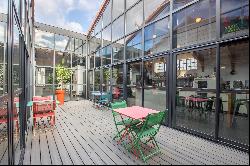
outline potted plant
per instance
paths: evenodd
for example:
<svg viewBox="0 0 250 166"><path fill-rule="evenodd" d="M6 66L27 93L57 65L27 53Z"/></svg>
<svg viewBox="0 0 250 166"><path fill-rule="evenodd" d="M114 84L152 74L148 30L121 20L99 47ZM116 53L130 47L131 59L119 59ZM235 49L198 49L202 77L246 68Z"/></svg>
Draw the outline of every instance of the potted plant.
<svg viewBox="0 0 250 166"><path fill-rule="evenodd" d="M55 79L56 83L60 86L58 87L57 88L56 93L57 99L60 103L62 106L64 103L65 90L64 86L65 84L70 83L72 73L70 69L64 67L63 65L59 64L58 66L57 64L56 71L56 75Z"/></svg>

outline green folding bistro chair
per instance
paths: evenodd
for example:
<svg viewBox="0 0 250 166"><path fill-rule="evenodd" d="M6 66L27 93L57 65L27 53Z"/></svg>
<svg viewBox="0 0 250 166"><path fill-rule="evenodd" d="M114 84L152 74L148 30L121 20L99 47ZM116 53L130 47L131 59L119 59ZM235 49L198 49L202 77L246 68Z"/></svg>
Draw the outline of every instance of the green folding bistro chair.
<svg viewBox="0 0 250 166"><path fill-rule="evenodd" d="M160 153L160 149L155 139L155 137L159 131L160 128L164 120L166 113L166 111L155 114L152 114L148 115L145 121L140 125L135 125L131 127L131 132L134 132L135 137L133 143L131 150L132 149L133 149L136 156L139 157L141 157L145 163L146 163L148 159L157 154ZM148 146L151 141L153 146L152 148L152 152L148 152L150 153L146 155L144 150L143 152L143 149L142 144ZM140 153L140 156L138 154Z"/></svg>
<svg viewBox="0 0 250 166"><path fill-rule="evenodd" d="M129 118L124 118L119 120L118 117L120 117L120 114L114 111L114 109L126 108L127 106L127 105L126 101L123 101L119 102L111 103L111 107L112 113L114 119L115 125L117 132L116 136L112 139L115 140L117 138L121 139L121 133L129 126L131 126L139 124L142 121L137 120L133 120ZM119 129L120 128L122 129Z"/></svg>

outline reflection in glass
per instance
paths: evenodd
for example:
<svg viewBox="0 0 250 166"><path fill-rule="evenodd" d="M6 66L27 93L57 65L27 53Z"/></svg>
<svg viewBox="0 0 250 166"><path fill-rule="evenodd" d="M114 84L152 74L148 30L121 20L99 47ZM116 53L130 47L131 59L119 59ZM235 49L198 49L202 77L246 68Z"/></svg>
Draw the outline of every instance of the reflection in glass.
<svg viewBox="0 0 250 166"><path fill-rule="evenodd" d="M164 19L152 24L145 28L145 51L145 55L149 55L165 51L170 49L170 34L169 30L170 26L169 22L169 18L168 17Z"/></svg>
<svg viewBox="0 0 250 166"><path fill-rule="evenodd" d="M144 0L144 6L145 4L144 11L145 18L146 23L156 20L159 18L163 17L164 16L168 13L169 13L170 9L170 0Z"/></svg>
<svg viewBox="0 0 250 166"><path fill-rule="evenodd" d="M96 68L101 66L101 58L100 51L97 51L95 55L95 66Z"/></svg>
<svg viewBox="0 0 250 166"><path fill-rule="evenodd" d="M119 39L124 36L124 27L125 29L124 24L124 15L120 17L115 21L114 22L112 25L112 41L115 41Z"/></svg>
<svg viewBox="0 0 250 166"><path fill-rule="evenodd" d="M111 50L112 52L111 46L108 46L102 49L102 65L107 65L111 64Z"/></svg>
<svg viewBox="0 0 250 166"><path fill-rule="evenodd" d="M166 83L167 69L166 62L165 58L157 58L159 59L155 59L148 61L147 60L144 64L144 107L149 108L160 111L164 111L166 108Z"/></svg>
<svg viewBox="0 0 250 166"><path fill-rule="evenodd" d="M111 25L107 27L103 30L102 36L103 42L103 47L104 47L110 44L111 42Z"/></svg>
<svg viewBox="0 0 250 166"><path fill-rule="evenodd" d="M127 60L130 59L138 58L142 56L142 33L143 32L139 31L135 33L130 35L126 38L126 58Z"/></svg>
<svg viewBox="0 0 250 166"><path fill-rule="evenodd" d="M141 63L137 62L139 63L134 63L128 64L127 77L127 102L129 106L142 106L142 82L141 67Z"/></svg>
<svg viewBox="0 0 250 166"><path fill-rule="evenodd" d="M111 22L111 3L110 1L107 5L105 10L103 14L103 28L110 24Z"/></svg>
<svg viewBox="0 0 250 166"><path fill-rule="evenodd" d="M42 67L38 67L37 66L35 75L36 79L35 84L38 85L53 84L53 68L46 68Z"/></svg>
<svg viewBox="0 0 250 166"><path fill-rule="evenodd" d="M6 24L2 23L0 23L0 96L2 96L6 91L7 93L7 78L6 80L7 72L7 58L5 53L6 37Z"/></svg>
<svg viewBox="0 0 250 166"><path fill-rule="evenodd" d="M177 82L176 105L176 124L178 127L182 127L194 130L200 132L205 133L212 136L214 135L215 117L215 111L216 89L216 53L215 49L207 49L205 50L188 52L181 54L177 55Z"/></svg>
<svg viewBox="0 0 250 166"><path fill-rule="evenodd" d="M125 3L124 0L113 0L113 20L119 16L124 12L124 8L126 7L124 7Z"/></svg>
<svg viewBox="0 0 250 166"><path fill-rule="evenodd" d="M134 5L137 1L138 3L138 0L126 0L126 7L127 9Z"/></svg>
<svg viewBox="0 0 250 166"><path fill-rule="evenodd" d="M226 37L243 33L249 34L249 1L247 0L222 0L221 3L221 25L222 23L221 28L222 36L225 37Z"/></svg>
<svg viewBox="0 0 250 166"><path fill-rule="evenodd" d="M70 41L69 37L59 35L55 34L55 50L62 51L66 51L70 45L68 44L70 44L69 39ZM74 50L74 48L71 49Z"/></svg>
<svg viewBox="0 0 250 166"><path fill-rule="evenodd" d="M72 54L72 67L78 69L82 70L86 68L86 57L81 56L83 55L76 54Z"/></svg>
<svg viewBox="0 0 250 166"><path fill-rule="evenodd" d="M136 30L139 30L141 28L143 21L143 5L141 1L140 3L135 6L126 13L126 34L128 34Z"/></svg>
<svg viewBox="0 0 250 166"><path fill-rule="evenodd" d="M64 66L65 67L71 68L71 57L70 53L64 52L56 52L55 55L55 62L56 66L60 64Z"/></svg>
<svg viewBox="0 0 250 166"><path fill-rule="evenodd" d="M111 68L104 68L103 71L103 76L102 91L105 92L110 92L110 91L111 81L110 83L111 79L110 81L111 77Z"/></svg>
<svg viewBox="0 0 250 166"><path fill-rule="evenodd" d="M55 38L54 34L38 30L35 30L35 47L39 47L46 48L54 49L54 36Z"/></svg>
<svg viewBox="0 0 250 166"><path fill-rule="evenodd" d="M112 88L113 100L122 100L124 96L123 93L123 65L116 65L118 66L114 66L112 70L112 81L111 79L112 84Z"/></svg>
<svg viewBox="0 0 250 166"><path fill-rule="evenodd" d="M36 85L35 88L35 95L38 96L49 96L54 94L53 87L53 85Z"/></svg>
<svg viewBox="0 0 250 166"><path fill-rule="evenodd" d="M100 91L101 90L100 88L101 84L100 86L101 83L101 81L100 77L101 79L100 70L95 70L94 73L94 91Z"/></svg>
<svg viewBox="0 0 250 166"><path fill-rule="evenodd" d="M174 0L173 5L173 9L176 9L183 6L192 1L194 0Z"/></svg>
<svg viewBox="0 0 250 166"><path fill-rule="evenodd" d="M53 50L49 50L40 48L36 48L35 51L35 57L36 65L41 66L48 66L53 67L54 56L54 52Z"/></svg>
<svg viewBox="0 0 250 166"><path fill-rule="evenodd" d="M222 105L220 113L220 125L219 136L230 140L239 142L244 144L249 145L249 41L243 41L241 42L231 43L222 47L221 48L221 91Z"/></svg>
<svg viewBox="0 0 250 166"><path fill-rule="evenodd" d="M8 0L1 0L0 3L1 9L0 13L2 13L7 14L8 10Z"/></svg>
<svg viewBox="0 0 250 166"><path fill-rule="evenodd" d="M174 48L178 48L191 45L200 43L212 40L216 38L216 1L214 0L203 0L199 2L174 14L173 17L173 46Z"/></svg>
<svg viewBox="0 0 250 166"><path fill-rule="evenodd" d="M113 63L121 62L124 61L124 39L121 40L116 42L115 42L112 47L113 49Z"/></svg>

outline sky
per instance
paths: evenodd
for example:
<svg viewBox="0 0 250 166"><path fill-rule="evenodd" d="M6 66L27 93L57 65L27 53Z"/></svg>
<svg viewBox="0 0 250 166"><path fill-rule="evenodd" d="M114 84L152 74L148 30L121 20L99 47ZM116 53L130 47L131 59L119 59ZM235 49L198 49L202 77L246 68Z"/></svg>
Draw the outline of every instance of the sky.
<svg viewBox="0 0 250 166"><path fill-rule="evenodd" d="M38 22L47 24L51 25L76 32L83 33L87 34L89 28L97 13L102 2L102 0L35 0L35 21Z"/></svg>

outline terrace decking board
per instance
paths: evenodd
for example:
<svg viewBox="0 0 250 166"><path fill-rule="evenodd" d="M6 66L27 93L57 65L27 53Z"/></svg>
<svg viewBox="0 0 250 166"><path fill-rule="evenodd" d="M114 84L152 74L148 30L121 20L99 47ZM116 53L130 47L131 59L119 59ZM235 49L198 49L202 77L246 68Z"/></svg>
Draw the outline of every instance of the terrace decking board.
<svg viewBox="0 0 250 166"><path fill-rule="evenodd" d="M63 164L62 161L60 154L58 151L58 148L55 140L54 139L53 135L49 132L48 131L48 135L46 131L46 137L48 145L49 151L49 155L50 153L52 165L61 165Z"/></svg>
<svg viewBox="0 0 250 166"><path fill-rule="evenodd" d="M111 149L109 148L114 148L113 151L113 152L118 155L117 156L113 155L109 157L113 159L113 160L115 159L117 160L116 163L123 164L133 164L135 163L130 161L132 160L128 157L123 155L125 154L123 153L118 149L115 148L118 148L114 146L114 144L109 143L111 142L106 141L106 139L99 133L99 137L103 138L105 139L99 140L101 139L95 139L96 144L101 145L106 145L106 147L102 146L100 147L103 152L108 153L104 151L108 150L109 154L111 153ZM86 131L81 130L81 133L77 133L80 134L82 136L86 136L86 132L87 134L88 132L90 137L97 137L95 136L94 136L92 132L89 133L89 132L85 130ZM85 127L87 126L83 127L82 124L77 124L73 127L77 126L76 125L80 127L81 128L87 128ZM95 130L95 126L91 126L91 130L96 132L98 132ZM123 160L125 157L124 163L120 158L121 157L123 157ZM117 157L119 157L119 158L118 160ZM64 117L59 117L62 118ZM72 126L72 123L71 124ZM91 135L93 136L90 136Z"/></svg>
<svg viewBox="0 0 250 166"><path fill-rule="evenodd" d="M129 152L122 146L117 144L117 141L113 141L113 138L116 133L115 127L113 123L113 117L111 111L103 111L93 108L92 102L86 101L73 102L68 102L61 108L57 108L56 119L56 123L55 127L49 127L48 123L46 119L38 122L38 128L34 130L36 135L31 138L31 134L26 140L26 152L24 158L24 164L63 164L71 165L74 164L89 164L100 165L104 164L129 165L141 165L145 164L139 159L136 159L134 155ZM178 131L164 127L162 127L157 137L162 153L151 158L148 163L149 165L158 164L164 164L168 165L173 164L177 165L184 164L190 165L201 164L222 164L229 165L240 164L249 165L249 154L216 144L212 142ZM36 150L33 148L38 147Z"/></svg>
<svg viewBox="0 0 250 166"><path fill-rule="evenodd" d="M85 119L85 123L83 124L91 124L88 126L91 126L91 131L93 131L95 133L100 134L94 137L98 137L100 135L105 138L105 135L110 135L108 134L113 132L103 128L98 128L97 125L94 124L93 121L94 116L93 118L88 116L87 114L84 114L85 118L83 119ZM161 163L163 164L164 163L162 159L155 157L154 159L149 162L149 163L153 165ZM82 114L76 113L78 114L72 116L77 117L80 119L84 117L79 117L77 116ZM112 140L113 135L108 138ZM95 121L94 122L98 122L101 120L99 119ZM130 153L126 152L125 155L126 156ZM103 136L100 132L100 131L103 132L104 134ZM86 126L82 126L82 128L86 128ZM91 121L87 120L89 119L93 119ZM169 164L167 161L165 164ZM144 164L142 163L136 163L139 164ZM106 132L104 133L104 130L108 132ZM137 160L135 159L135 161L139 161ZM115 133L112 134L115 135ZM117 142L114 143L117 144Z"/></svg>

